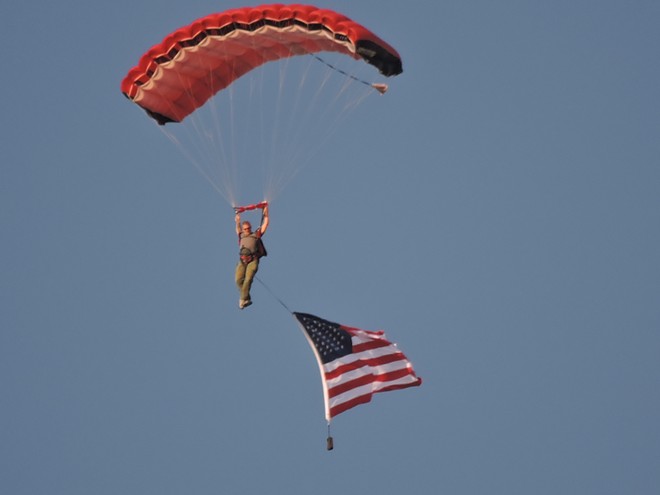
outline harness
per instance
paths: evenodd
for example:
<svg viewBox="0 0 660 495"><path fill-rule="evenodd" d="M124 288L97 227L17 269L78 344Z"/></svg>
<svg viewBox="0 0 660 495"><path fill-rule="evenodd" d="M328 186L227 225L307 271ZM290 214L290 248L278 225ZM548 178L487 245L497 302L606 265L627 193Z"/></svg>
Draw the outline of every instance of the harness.
<svg viewBox="0 0 660 495"><path fill-rule="evenodd" d="M253 253L248 249L244 247L240 249L239 256L240 260L242 264L246 265L258 258L255 253Z"/></svg>

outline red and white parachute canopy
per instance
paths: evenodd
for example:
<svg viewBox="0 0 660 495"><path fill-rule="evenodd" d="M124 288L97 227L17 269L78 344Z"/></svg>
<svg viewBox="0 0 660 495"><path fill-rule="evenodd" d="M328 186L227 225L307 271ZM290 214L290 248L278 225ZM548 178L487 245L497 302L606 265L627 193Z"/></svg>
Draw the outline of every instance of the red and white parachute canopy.
<svg viewBox="0 0 660 495"><path fill-rule="evenodd" d="M395 50L368 29L337 12L308 5L288 5L274 4L255 7L243 7L209 15L175 31L145 53L136 66L131 69L121 83L121 91L142 108L161 125L171 122L180 122L218 92L224 89L242 76L265 63L283 58L326 51L341 53L357 59L361 59L374 66L386 77L402 73L402 60Z"/></svg>

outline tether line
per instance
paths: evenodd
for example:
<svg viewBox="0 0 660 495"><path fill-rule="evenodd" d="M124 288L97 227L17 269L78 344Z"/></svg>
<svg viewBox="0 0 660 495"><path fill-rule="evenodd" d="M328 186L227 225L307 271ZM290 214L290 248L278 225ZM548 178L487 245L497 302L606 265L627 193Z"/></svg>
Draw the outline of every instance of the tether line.
<svg viewBox="0 0 660 495"><path fill-rule="evenodd" d="M269 288L260 278L255 276L255 279L270 293L272 297L280 303L289 313L293 314L293 313L287 305Z"/></svg>

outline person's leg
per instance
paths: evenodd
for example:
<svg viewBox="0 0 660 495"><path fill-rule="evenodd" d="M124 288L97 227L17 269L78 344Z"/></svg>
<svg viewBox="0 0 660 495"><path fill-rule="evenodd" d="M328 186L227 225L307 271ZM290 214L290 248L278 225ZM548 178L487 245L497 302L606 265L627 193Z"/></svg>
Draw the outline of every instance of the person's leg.
<svg viewBox="0 0 660 495"><path fill-rule="evenodd" d="M258 259L255 259L246 266L244 279L241 290L241 299L247 301L251 301L250 291L253 280L258 270L258 266L259 262Z"/></svg>
<svg viewBox="0 0 660 495"><path fill-rule="evenodd" d="M242 290L246 274L246 265L241 262L240 261L236 267L235 276L235 281L237 285L239 292L243 291Z"/></svg>

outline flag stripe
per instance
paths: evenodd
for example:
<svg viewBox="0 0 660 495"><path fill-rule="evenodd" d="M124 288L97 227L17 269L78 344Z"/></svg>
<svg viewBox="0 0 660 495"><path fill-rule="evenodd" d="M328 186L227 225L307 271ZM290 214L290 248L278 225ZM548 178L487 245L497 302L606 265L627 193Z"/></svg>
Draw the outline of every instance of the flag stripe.
<svg viewBox="0 0 660 495"><path fill-rule="evenodd" d="M353 362L360 361L372 358L376 358L401 352L397 349L393 349L392 347L382 347L374 350L356 353L355 352L340 357L330 362L324 364L325 369L329 372L342 366Z"/></svg>
<svg viewBox="0 0 660 495"><path fill-rule="evenodd" d="M377 376L382 375L403 369L410 369L408 361L398 361L389 363L376 367L361 367L348 371L340 376L336 376L330 380L326 375L326 382L329 388L333 388L339 384L348 382L357 378L364 376Z"/></svg>
<svg viewBox="0 0 660 495"><path fill-rule="evenodd" d="M358 405L370 402L374 393L397 390L421 385L421 379L408 375L403 377L396 382L391 382L383 384L371 384L360 387L335 397L329 398L329 407L331 418L338 414Z"/></svg>
<svg viewBox="0 0 660 495"><path fill-rule="evenodd" d="M365 367L375 367L398 361L406 361L405 357L401 352L394 354L387 354L383 356L376 356L372 358L362 359L354 359L348 362L343 362L331 369L326 366L326 374L325 372L326 379L330 380L342 375L344 373L357 369Z"/></svg>
<svg viewBox="0 0 660 495"><path fill-rule="evenodd" d="M373 384L372 389L376 388L376 384L394 381L403 377L411 375L411 371L407 368L396 370L390 372L378 374L365 374L359 377L342 382L332 387L329 387L329 396L333 397L362 386L370 384Z"/></svg>
<svg viewBox="0 0 660 495"><path fill-rule="evenodd" d="M389 342L381 340L374 340L363 342L359 342L359 340L354 337L353 340L353 352L358 353L380 348L388 348L393 346Z"/></svg>
<svg viewBox="0 0 660 495"><path fill-rule="evenodd" d="M384 382L371 382L366 384L346 391L342 394L336 395L332 397L333 405L337 403L344 402L352 398L362 395L369 395L392 388L393 389L417 386L421 384L421 379L418 378L412 375L407 374L395 380Z"/></svg>
<svg viewBox="0 0 660 495"><path fill-rule="evenodd" d="M337 405L330 405L330 416L334 417L341 413L358 405L367 403L371 401L371 394L367 394L356 397L350 400Z"/></svg>

